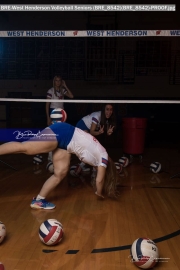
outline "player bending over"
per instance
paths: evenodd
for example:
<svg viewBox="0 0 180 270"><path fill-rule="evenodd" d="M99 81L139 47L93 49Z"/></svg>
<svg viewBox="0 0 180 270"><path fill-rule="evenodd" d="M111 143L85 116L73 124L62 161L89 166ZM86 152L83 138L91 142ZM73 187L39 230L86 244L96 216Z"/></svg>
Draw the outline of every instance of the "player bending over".
<svg viewBox="0 0 180 270"><path fill-rule="evenodd" d="M42 187L37 197L33 199L30 206L36 209L51 209L56 208L54 204L46 201L45 199L50 192L62 181L68 172L70 163L71 154L75 154L80 160L90 165L97 167L96 188L95 194L100 197L104 198L104 194L111 197L116 197L117 171L113 162L108 155L105 149L98 141L98 140L91 135L67 123L58 122L53 124L41 131L40 135L36 138L31 138L30 140L23 142L11 142L0 145L0 155L15 153L23 153L27 155L35 155L41 153L47 153L53 150L53 156L54 174L48 178Z"/></svg>

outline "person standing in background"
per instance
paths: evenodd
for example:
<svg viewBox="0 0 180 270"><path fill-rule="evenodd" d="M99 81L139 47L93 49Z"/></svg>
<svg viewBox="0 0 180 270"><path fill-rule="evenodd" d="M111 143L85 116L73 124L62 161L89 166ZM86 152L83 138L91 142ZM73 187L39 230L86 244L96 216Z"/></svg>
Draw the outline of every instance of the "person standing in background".
<svg viewBox="0 0 180 270"><path fill-rule="evenodd" d="M70 98L72 98L74 97L72 93L68 87L67 86L64 80L62 80L61 76L58 75L53 78L53 87L48 90L47 93L47 99L52 99L63 100L64 98L64 96L66 96ZM48 126L51 125L51 120L50 115L53 109L57 108L61 108L64 109L64 106L63 101L61 102L46 102L46 108L47 124Z"/></svg>
<svg viewBox="0 0 180 270"><path fill-rule="evenodd" d="M63 100L65 95L66 97L72 98L74 97L72 93L68 87L67 86L64 80L62 80L62 77L58 75L56 75L53 79L53 87L48 90L47 93L47 99L52 99ZM50 117L52 111L57 108L61 108L64 109L64 103L62 102L47 102L46 105L46 110L47 124L48 126L52 124L51 121L52 121ZM48 161L52 161L52 152L49 152L48 157Z"/></svg>

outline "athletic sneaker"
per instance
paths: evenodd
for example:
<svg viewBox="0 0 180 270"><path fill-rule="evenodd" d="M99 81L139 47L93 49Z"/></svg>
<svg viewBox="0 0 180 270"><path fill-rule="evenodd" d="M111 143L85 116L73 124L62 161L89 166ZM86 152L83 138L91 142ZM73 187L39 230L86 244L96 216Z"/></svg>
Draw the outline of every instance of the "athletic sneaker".
<svg viewBox="0 0 180 270"><path fill-rule="evenodd" d="M37 198L33 198L32 203L31 201L30 207L36 209L44 209L48 210L53 209L56 207L53 203L48 202L44 199L38 200L35 199Z"/></svg>

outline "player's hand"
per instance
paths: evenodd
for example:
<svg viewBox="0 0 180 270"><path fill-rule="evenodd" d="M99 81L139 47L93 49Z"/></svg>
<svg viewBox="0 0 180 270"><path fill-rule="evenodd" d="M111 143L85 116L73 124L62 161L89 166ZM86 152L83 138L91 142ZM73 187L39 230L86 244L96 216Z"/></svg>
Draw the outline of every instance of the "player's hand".
<svg viewBox="0 0 180 270"><path fill-rule="evenodd" d="M101 128L101 125L100 128L98 132L99 132L99 134L105 133L104 132L104 124Z"/></svg>
<svg viewBox="0 0 180 270"><path fill-rule="evenodd" d="M62 80L62 86L67 87L65 82L66 81Z"/></svg>
<svg viewBox="0 0 180 270"><path fill-rule="evenodd" d="M108 130L107 133L109 135L111 135L113 132L114 126L112 126L110 125Z"/></svg>

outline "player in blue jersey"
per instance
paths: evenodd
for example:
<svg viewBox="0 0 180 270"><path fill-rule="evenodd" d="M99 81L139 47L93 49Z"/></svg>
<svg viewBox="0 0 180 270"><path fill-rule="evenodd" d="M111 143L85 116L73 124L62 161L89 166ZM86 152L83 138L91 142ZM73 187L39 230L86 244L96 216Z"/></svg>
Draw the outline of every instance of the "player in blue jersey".
<svg viewBox="0 0 180 270"><path fill-rule="evenodd" d="M66 175L68 171L70 163L71 154L75 154L81 161L97 167L96 188L95 194L100 197L104 198L103 193L109 196L115 196L116 194L117 175L116 168L113 162L109 157L104 147L100 144L96 138L78 128L66 123L58 122L42 130L38 137L34 137L27 141L23 142L11 142L0 145L0 155L15 153L23 153L29 155L35 155L41 153L47 153L53 150L53 156L54 174L46 180L37 197L33 198L30 207L36 209L51 209L56 208L54 204L46 201L45 199L50 192L61 182Z"/></svg>

